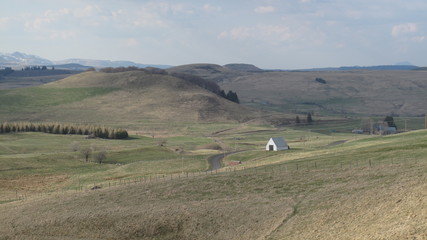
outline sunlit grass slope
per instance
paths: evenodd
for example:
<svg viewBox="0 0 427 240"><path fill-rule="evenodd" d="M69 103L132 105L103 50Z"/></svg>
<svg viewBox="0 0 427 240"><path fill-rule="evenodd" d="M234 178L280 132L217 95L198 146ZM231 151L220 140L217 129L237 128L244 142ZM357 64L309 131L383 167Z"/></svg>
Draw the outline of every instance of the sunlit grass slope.
<svg viewBox="0 0 427 240"><path fill-rule="evenodd" d="M424 130L410 133L386 137L351 139L340 145L323 145L315 140L312 146L303 149L303 142L294 142L294 150L272 154L259 150L256 157L259 164L253 164L249 157L237 170L170 180L166 179L77 193L62 194L0 205L0 234L6 238L19 238L122 239L427 239L427 134ZM323 135L311 135L315 138Z"/></svg>
<svg viewBox="0 0 427 240"><path fill-rule="evenodd" d="M168 75L148 74L141 71L114 73L86 72L38 87L0 91L0 121L38 121L83 123L112 125L126 128L139 129L143 126L143 121L204 122L240 122L259 118L267 115L260 111L251 109L231 102L199 87L186 81Z"/></svg>

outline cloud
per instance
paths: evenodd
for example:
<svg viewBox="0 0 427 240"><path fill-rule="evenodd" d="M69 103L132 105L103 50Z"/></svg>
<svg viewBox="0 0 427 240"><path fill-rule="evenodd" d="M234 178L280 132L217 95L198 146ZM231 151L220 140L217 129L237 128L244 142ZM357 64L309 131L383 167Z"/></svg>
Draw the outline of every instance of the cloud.
<svg viewBox="0 0 427 240"><path fill-rule="evenodd" d="M241 40L249 38L253 36L252 31L252 29L243 27L238 27L240 28L234 28L229 31L227 35L230 36L231 39L236 40Z"/></svg>
<svg viewBox="0 0 427 240"><path fill-rule="evenodd" d="M55 19L48 17L35 17L35 18L27 20L24 25L26 31L30 32L35 31L39 31L37 30L43 29L44 25L51 23Z"/></svg>
<svg viewBox="0 0 427 240"><path fill-rule="evenodd" d="M88 5L81 9L77 9L73 12L74 16L80 18L85 17L89 17L96 16L100 11L100 7L98 6Z"/></svg>
<svg viewBox="0 0 427 240"><path fill-rule="evenodd" d="M52 39L61 39L65 40L75 38L77 36L77 32L72 30L60 30L58 31L52 31L49 36L51 40Z"/></svg>
<svg viewBox="0 0 427 240"><path fill-rule="evenodd" d="M254 12L262 14L271 13L275 11L275 8L271 6L260 6L256 8L255 7Z"/></svg>
<svg viewBox="0 0 427 240"><path fill-rule="evenodd" d="M139 41L137 39L133 38L128 38L130 39L126 39L123 41L123 45L127 47L134 47L139 45Z"/></svg>
<svg viewBox="0 0 427 240"><path fill-rule="evenodd" d="M216 7L209 4L206 4L203 6L203 10L207 12L217 12L222 10L221 7Z"/></svg>
<svg viewBox="0 0 427 240"><path fill-rule="evenodd" d="M8 24L10 19L7 17L0 17L0 28L6 27Z"/></svg>
<svg viewBox="0 0 427 240"><path fill-rule="evenodd" d="M217 38L222 39L241 40L252 39L272 42L285 41L290 40L295 37L290 28L286 26L276 25L258 25L253 27L240 27L234 28L228 31L224 31L219 34Z"/></svg>
<svg viewBox="0 0 427 240"><path fill-rule="evenodd" d="M426 41L427 40L427 36L418 36L411 38L412 41L418 43L422 43Z"/></svg>
<svg viewBox="0 0 427 240"><path fill-rule="evenodd" d="M392 31L391 32L392 36L396 37L403 34L413 33L417 32L417 24L415 23L406 23L402 24L399 24L392 27Z"/></svg>

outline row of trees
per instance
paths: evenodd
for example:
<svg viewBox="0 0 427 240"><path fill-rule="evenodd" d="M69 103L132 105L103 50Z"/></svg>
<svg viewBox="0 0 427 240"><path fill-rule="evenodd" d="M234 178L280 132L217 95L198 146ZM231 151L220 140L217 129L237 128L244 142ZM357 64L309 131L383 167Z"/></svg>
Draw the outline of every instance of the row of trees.
<svg viewBox="0 0 427 240"><path fill-rule="evenodd" d="M59 123L41 123L19 122L13 123L0 123L0 133L23 132L41 132L55 134L67 134L86 135L100 138L109 139L124 139L128 137L127 131L123 129L117 129L101 127L98 127L87 125L63 124Z"/></svg>
<svg viewBox="0 0 427 240"><path fill-rule="evenodd" d="M27 66L27 67L20 69L23 71L27 71L42 70L48 70L48 67L46 66ZM54 70L55 70L54 66L52 66L51 69Z"/></svg>
<svg viewBox="0 0 427 240"><path fill-rule="evenodd" d="M230 90L229 90L227 94L226 95L224 90L221 90L219 95L224 98L236 103L240 103L239 99L236 92L234 92Z"/></svg>

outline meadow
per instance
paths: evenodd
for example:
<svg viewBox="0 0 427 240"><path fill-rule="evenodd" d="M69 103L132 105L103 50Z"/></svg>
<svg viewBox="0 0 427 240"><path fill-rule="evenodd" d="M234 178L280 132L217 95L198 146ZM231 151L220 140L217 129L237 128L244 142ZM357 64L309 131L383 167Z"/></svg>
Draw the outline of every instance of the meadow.
<svg viewBox="0 0 427 240"><path fill-rule="evenodd" d="M76 136L49 135L40 133L25 133L0 135L3 141L8 143L1 151L2 162L16 165L6 170L3 166L2 173L7 173L2 180L3 193L7 193L5 183L9 183L9 191L21 179L26 179L25 186L34 186L33 193L46 190L47 185L51 187L49 194L34 194L18 201L4 199L0 207L0 234L8 239L28 238L37 239L55 238L86 239L102 238L117 239L350 239L425 239L427 235L426 221L427 217L426 185L427 181L427 131L421 130L390 136L351 135L343 133L318 133L304 129L297 130L289 128L278 130L265 126L243 126L239 124L222 129L202 138L194 135L184 136L171 136L164 147L158 146L157 139L147 136L134 136L128 140L84 140ZM212 141L213 137L231 149L246 150L227 156L224 161L225 167L218 171L208 173L207 157L213 151L199 148ZM95 149L108 147L109 153L105 163L84 162L79 154L70 150L70 144L77 141L82 145L92 145ZM286 137L292 150L272 153L263 151L266 137L274 134ZM75 189L77 184L90 186L103 184L101 190ZM226 165L231 161L242 161L239 165ZM177 146L185 150L181 153L174 153ZM35 185L41 183L48 184L37 189ZM51 153L54 145L57 153ZM38 182L37 178L44 177L43 181ZM110 181L119 183L109 185Z"/></svg>
<svg viewBox="0 0 427 240"><path fill-rule="evenodd" d="M0 119L4 122L27 121L84 124L112 128L124 128L130 133L127 139L104 139L68 134L59 135L37 132L0 133L0 239L427 239L427 203L427 133L424 129L424 118L394 118L399 129L409 131L389 136L362 134L351 134L351 130L364 127L367 122L383 121L383 117L369 118L351 118L322 116L318 113L313 114L314 124L294 124L295 114L282 114L256 110L232 103L185 81L168 76L158 76L141 72L107 73L88 72L39 87L0 91ZM277 152L265 152L265 145L269 137L284 136L291 150ZM212 171L208 159L214 155L223 155L222 168Z"/></svg>

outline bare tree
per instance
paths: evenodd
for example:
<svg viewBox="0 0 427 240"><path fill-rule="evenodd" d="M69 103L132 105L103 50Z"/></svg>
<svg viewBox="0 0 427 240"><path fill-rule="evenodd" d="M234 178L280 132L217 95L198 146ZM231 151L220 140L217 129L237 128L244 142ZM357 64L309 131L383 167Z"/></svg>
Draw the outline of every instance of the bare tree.
<svg viewBox="0 0 427 240"><path fill-rule="evenodd" d="M76 141L73 141L70 146L72 151L76 152L80 150L80 143Z"/></svg>
<svg viewBox="0 0 427 240"><path fill-rule="evenodd" d="M107 152L104 150L105 151L101 151L96 154L96 159L99 164L100 164L105 160L107 156Z"/></svg>
<svg viewBox="0 0 427 240"><path fill-rule="evenodd" d="M83 156L84 157L86 162L88 162L88 160L92 152L92 149L88 147L81 149L81 152Z"/></svg>

